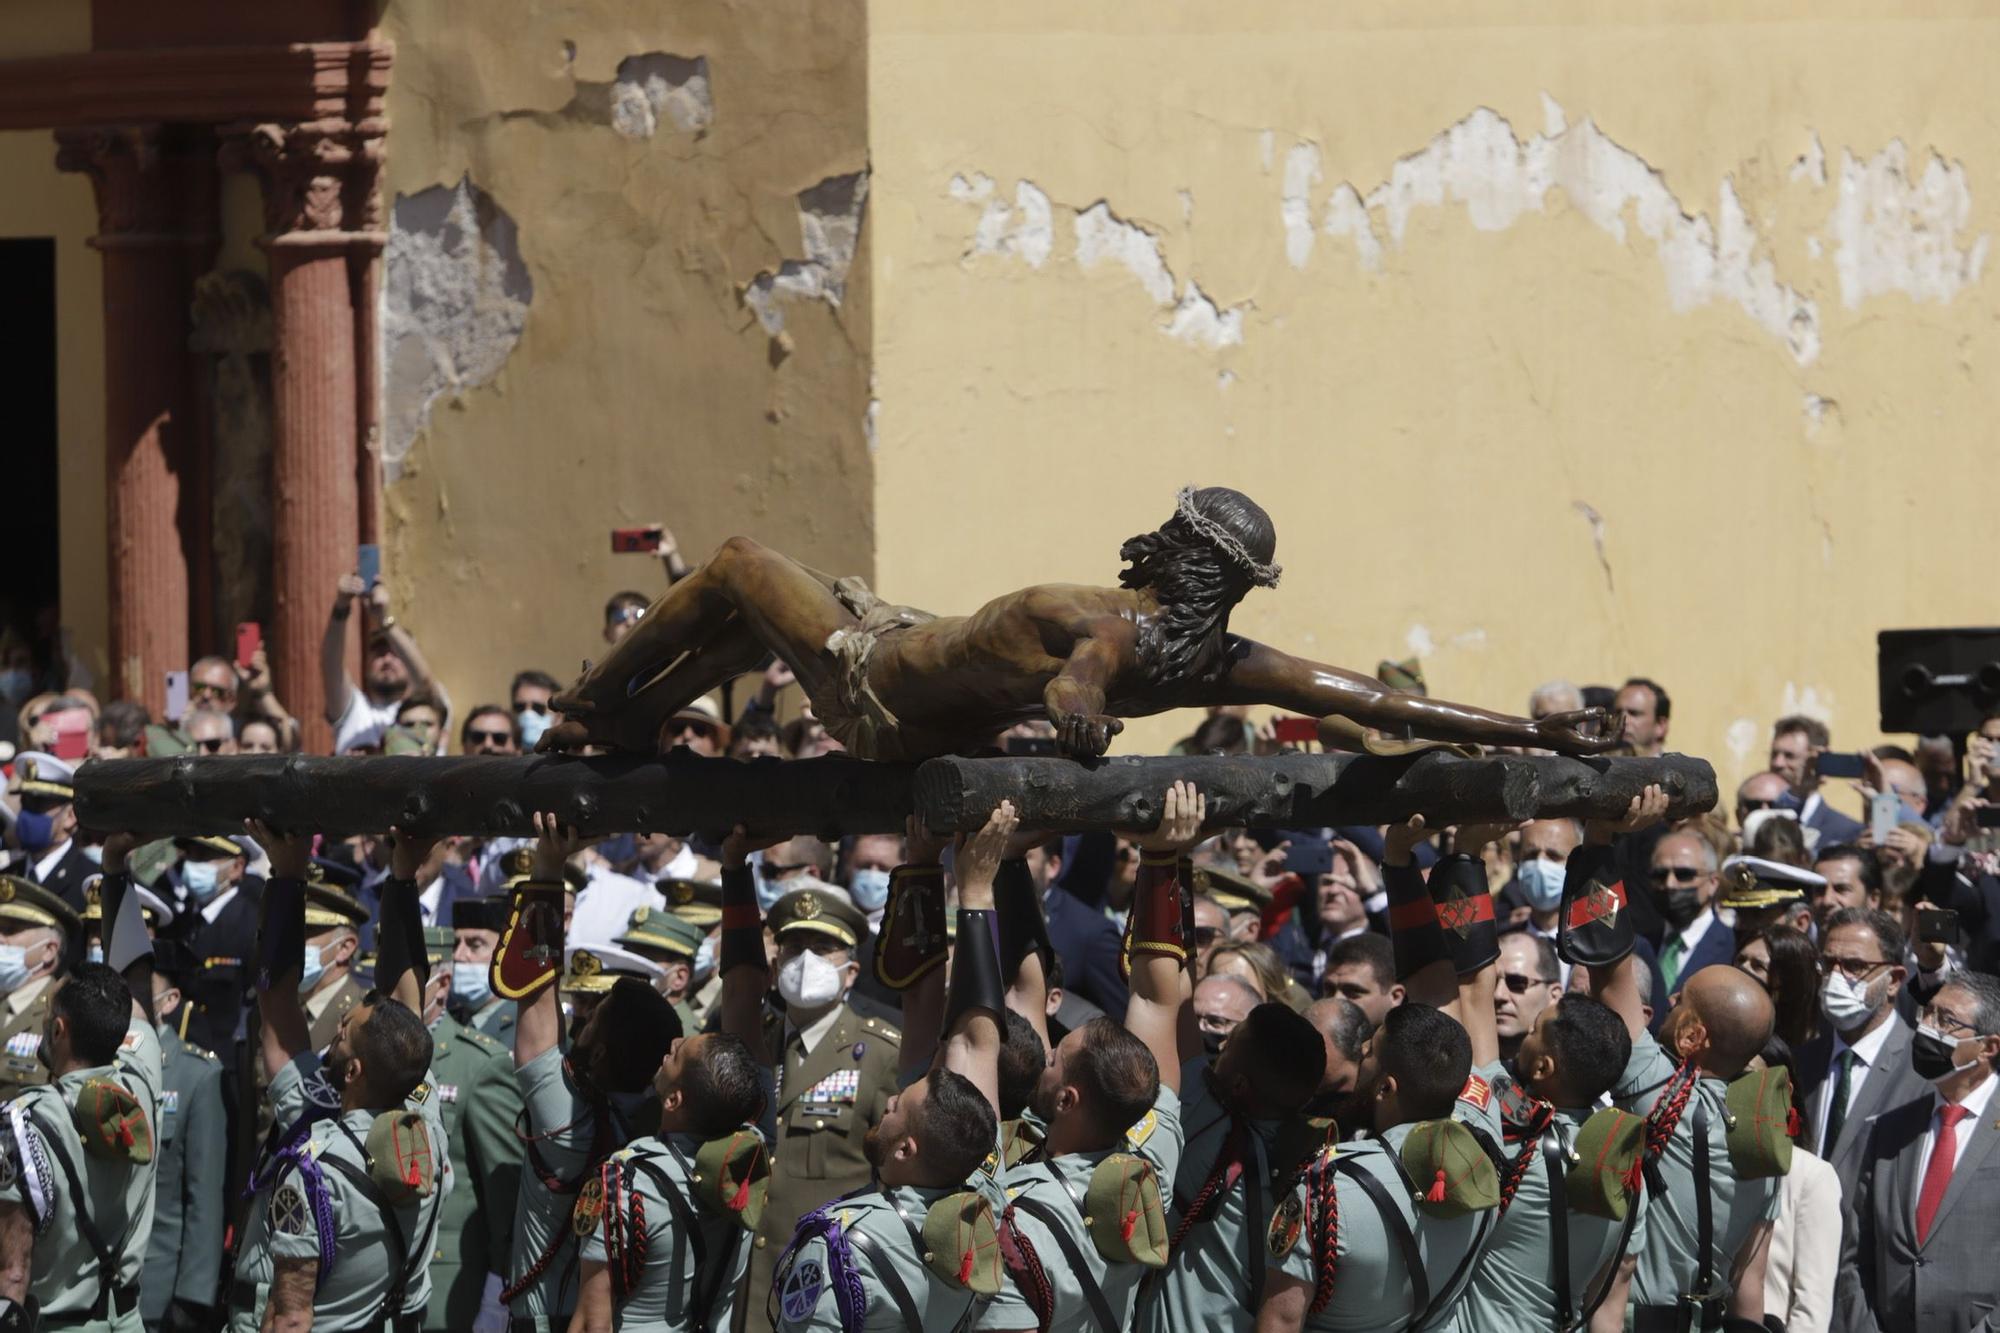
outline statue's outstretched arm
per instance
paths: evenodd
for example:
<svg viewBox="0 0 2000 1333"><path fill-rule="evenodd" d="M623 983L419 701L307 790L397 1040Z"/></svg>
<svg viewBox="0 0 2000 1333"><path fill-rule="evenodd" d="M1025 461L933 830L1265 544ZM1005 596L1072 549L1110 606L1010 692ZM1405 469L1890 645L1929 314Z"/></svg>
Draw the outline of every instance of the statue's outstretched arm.
<svg viewBox="0 0 2000 1333"><path fill-rule="evenodd" d="M1317 717L1340 716L1393 735L1458 742L1540 748L1575 754L1599 753L1617 743L1623 719L1600 708L1561 714L1536 721L1396 690L1359 673L1302 659L1250 640L1237 639L1217 702L1270 705Z"/></svg>
<svg viewBox="0 0 2000 1333"><path fill-rule="evenodd" d="M1099 632L1078 638L1068 659L1044 689L1044 702L1049 720L1056 728L1057 740L1064 752L1080 759L1101 756L1123 728L1122 720L1107 714L1107 690L1129 656L1129 623L1110 619Z"/></svg>

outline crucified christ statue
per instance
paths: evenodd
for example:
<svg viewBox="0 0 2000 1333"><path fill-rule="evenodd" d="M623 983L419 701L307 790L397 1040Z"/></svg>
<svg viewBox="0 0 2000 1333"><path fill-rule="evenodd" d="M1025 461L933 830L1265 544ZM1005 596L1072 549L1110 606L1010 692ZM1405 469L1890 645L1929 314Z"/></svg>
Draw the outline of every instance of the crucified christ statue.
<svg viewBox="0 0 2000 1333"><path fill-rule="evenodd" d="M1398 691L1360 674L1298 658L1228 632L1229 613L1252 588L1276 586L1275 527L1263 509L1235 489L1183 489L1167 522L1124 543L1119 588L1043 584L998 597L968 616L943 617L885 603L856 579L833 578L741 536L726 540L709 560L653 603L630 633L551 704L565 716L537 746L546 751L601 745L623 751L657 753L662 725L673 713L774 653L789 665L827 730L860 758L910 761L989 748L999 732L1023 720L1047 718L1064 752L1081 759L1102 755L1123 719L1183 707L1266 705L1322 719L1323 737L1371 727L1401 739L1533 747L1573 754L1601 753L1619 741L1621 716L1594 708L1532 721Z"/></svg>

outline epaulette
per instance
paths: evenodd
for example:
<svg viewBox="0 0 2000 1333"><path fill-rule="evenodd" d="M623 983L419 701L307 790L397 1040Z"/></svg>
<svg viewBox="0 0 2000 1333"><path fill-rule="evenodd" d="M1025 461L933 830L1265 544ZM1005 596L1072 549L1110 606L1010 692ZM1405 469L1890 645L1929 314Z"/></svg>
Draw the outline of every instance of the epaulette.
<svg viewBox="0 0 2000 1333"><path fill-rule="evenodd" d="M901 1029L883 1020L868 1017L862 1021L862 1026L869 1038L883 1041L893 1048L899 1048L902 1037Z"/></svg>
<svg viewBox="0 0 2000 1333"><path fill-rule="evenodd" d="M508 1048L490 1036L467 1025L463 1034L473 1045L494 1055L508 1054Z"/></svg>
<svg viewBox="0 0 2000 1333"><path fill-rule="evenodd" d="M210 1063L221 1064L220 1057L208 1049L184 1042L183 1045L186 1050L201 1059Z"/></svg>

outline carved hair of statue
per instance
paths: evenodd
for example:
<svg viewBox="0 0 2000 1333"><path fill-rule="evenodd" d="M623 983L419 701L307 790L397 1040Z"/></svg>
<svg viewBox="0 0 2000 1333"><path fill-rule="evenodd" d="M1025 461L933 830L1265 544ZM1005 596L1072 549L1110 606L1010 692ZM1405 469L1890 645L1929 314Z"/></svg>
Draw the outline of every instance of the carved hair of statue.
<svg viewBox="0 0 2000 1333"><path fill-rule="evenodd" d="M1148 684L1184 681L1198 657L1226 631L1231 608L1253 587L1275 587L1280 571L1274 563L1275 528L1266 512L1242 492L1220 487L1181 490L1174 515L1154 532L1134 536L1122 545L1119 556L1128 564L1119 577L1122 587L1153 589L1163 612L1141 626L1138 650L1141 669ZM1221 654L1212 654L1202 681L1213 680L1226 664Z"/></svg>

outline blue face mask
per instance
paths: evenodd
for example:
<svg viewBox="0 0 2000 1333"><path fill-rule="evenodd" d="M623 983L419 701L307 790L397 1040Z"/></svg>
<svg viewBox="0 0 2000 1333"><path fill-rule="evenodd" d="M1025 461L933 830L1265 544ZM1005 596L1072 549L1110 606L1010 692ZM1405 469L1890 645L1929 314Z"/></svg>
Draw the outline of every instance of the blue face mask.
<svg viewBox="0 0 2000 1333"><path fill-rule="evenodd" d="M54 840L55 818L50 814L23 809L16 817L15 831L17 839L22 848L31 853L39 853L46 850Z"/></svg>
<svg viewBox="0 0 2000 1333"><path fill-rule="evenodd" d="M184 861L182 865L182 883L192 897L199 903L205 904L216 895L219 885L220 862L211 861Z"/></svg>
<svg viewBox="0 0 2000 1333"><path fill-rule="evenodd" d="M698 948L693 963L693 974L696 979L705 978L713 974L716 966L716 940L712 937L705 937Z"/></svg>
<svg viewBox="0 0 2000 1333"><path fill-rule="evenodd" d="M25 947L0 944L0 994L10 993L25 983L29 978Z"/></svg>
<svg viewBox="0 0 2000 1333"><path fill-rule="evenodd" d="M537 712L531 709L522 709L515 714L520 734L520 745L524 751L532 749L552 723L553 714L546 712Z"/></svg>
<svg viewBox="0 0 2000 1333"><path fill-rule="evenodd" d="M1566 872L1566 866L1539 857L1523 863L1517 869L1517 878L1532 909L1539 912L1554 911L1560 904Z"/></svg>
<svg viewBox="0 0 2000 1333"><path fill-rule="evenodd" d="M855 903L862 911L871 913L881 910L887 902L890 888L891 872L876 867L860 867L850 873L849 892Z"/></svg>
<svg viewBox="0 0 2000 1333"><path fill-rule="evenodd" d="M311 991L323 976L325 970L320 950L317 946L308 944L304 951L303 968L299 985L299 990L302 995Z"/></svg>
<svg viewBox="0 0 2000 1333"><path fill-rule="evenodd" d="M0 697L4 697L9 703L17 703L27 698L33 687L32 672L23 668L0 669Z"/></svg>
<svg viewBox="0 0 2000 1333"><path fill-rule="evenodd" d="M102 964L105 960L104 948L101 944L93 941L87 947L86 953L87 961L97 964Z"/></svg>
<svg viewBox="0 0 2000 1333"><path fill-rule="evenodd" d="M760 869L756 876L754 884L756 896L760 909L767 914L778 900L787 891L781 882L765 878Z"/></svg>
<svg viewBox="0 0 2000 1333"><path fill-rule="evenodd" d="M490 974L489 964L477 962L453 962L451 992L468 1005L477 1008L482 1005L491 997Z"/></svg>

